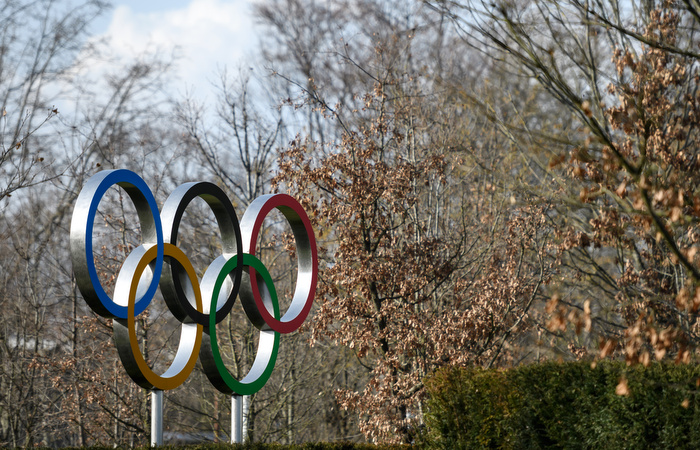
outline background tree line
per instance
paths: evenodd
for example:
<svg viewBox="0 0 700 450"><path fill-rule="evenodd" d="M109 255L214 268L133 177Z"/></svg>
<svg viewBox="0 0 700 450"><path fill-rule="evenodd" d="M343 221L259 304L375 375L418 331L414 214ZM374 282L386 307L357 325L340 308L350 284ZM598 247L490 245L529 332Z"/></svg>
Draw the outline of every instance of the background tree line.
<svg viewBox="0 0 700 450"><path fill-rule="evenodd" d="M1 5L0 88L3 104L0 142L1 266L0 300L5 308L0 327L0 442L7 446L116 444L133 445L148 442L148 395L126 377L111 339L111 324L89 312L72 279L67 238L73 203L87 177L107 168L130 168L148 180L160 203L181 182L201 179L216 182L229 194L239 215L259 195L279 190L295 195L309 212L320 244L321 271L316 306L303 330L284 339L271 382L251 400L249 439L257 441L359 440L410 441L423 424L424 378L442 366L508 367L551 359L621 358L646 365L658 358L693 364L697 358L699 291L698 240L699 192L697 32L700 8L694 1L498 1L266 0L257 4L263 64L273 76L254 80L239 72L222 73L217 107L168 95L166 80L173 61L151 54L112 73L93 74L83 68L87 58L104 50L99 45L86 47L87 25L109 7L102 1L7 0ZM184 386L166 394L166 427L171 437L228 440L230 399L215 392L199 369ZM102 283L111 288L122 261L140 239L134 208L117 187L100 204L95 236ZM180 242L201 274L220 247L214 216L203 203L194 202L183 218ZM261 255L280 291L289 294L295 280L295 249L281 216L268 217ZM176 321L156 302L139 320L144 352L154 364L167 364L178 338ZM255 355L256 332L237 310L220 330L233 374L244 374Z"/></svg>

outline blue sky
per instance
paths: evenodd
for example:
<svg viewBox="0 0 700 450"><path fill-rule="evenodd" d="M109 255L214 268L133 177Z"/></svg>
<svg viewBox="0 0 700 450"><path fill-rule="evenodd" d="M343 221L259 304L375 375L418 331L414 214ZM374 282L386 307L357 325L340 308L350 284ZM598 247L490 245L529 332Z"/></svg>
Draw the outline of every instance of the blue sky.
<svg viewBox="0 0 700 450"><path fill-rule="evenodd" d="M134 12L142 13L165 11L175 9L180 9L191 2L188 0L132 0L128 1L114 1L115 5L124 5L130 7Z"/></svg>

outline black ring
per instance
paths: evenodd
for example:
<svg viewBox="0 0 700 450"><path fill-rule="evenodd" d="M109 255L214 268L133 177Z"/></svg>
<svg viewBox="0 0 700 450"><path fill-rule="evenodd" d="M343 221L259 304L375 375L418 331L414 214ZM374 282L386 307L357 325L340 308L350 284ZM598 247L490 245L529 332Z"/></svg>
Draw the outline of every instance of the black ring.
<svg viewBox="0 0 700 450"><path fill-rule="evenodd" d="M218 223L222 241L222 248L224 255L237 254L237 264L235 270L229 276L233 283L233 287L227 300L216 312L216 323L221 322L229 313L233 306L240 289L243 271L243 247L240 226L234 209L228 197L221 188L211 182L189 182L181 185L174 190L165 202L161 215L163 227L164 241L176 246L180 222L186 208L194 198L200 197L208 204L215 216ZM186 273L179 264L169 261L170 271L166 268L161 279L161 292L169 308L178 320L182 322L190 320L207 327L209 323L208 314L202 314L193 305L194 300L188 297L183 286L183 282L190 283ZM224 256L220 256L212 264L219 263Z"/></svg>

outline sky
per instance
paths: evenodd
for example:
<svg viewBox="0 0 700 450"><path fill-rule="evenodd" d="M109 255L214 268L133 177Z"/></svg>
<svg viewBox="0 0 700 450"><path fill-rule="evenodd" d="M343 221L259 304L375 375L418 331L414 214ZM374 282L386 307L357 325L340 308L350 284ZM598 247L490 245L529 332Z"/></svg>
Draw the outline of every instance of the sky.
<svg viewBox="0 0 700 450"><path fill-rule="evenodd" d="M181 93L188 92L199 97L213 96L212 83L217 81L217 72L225 68L231 73L250 62L257 41L253 27L252 0L136 0L122 1L116 0L112 11L94 24L95 39L104 37L113 56L122 61L126 61L145 51L156 51L165 55L175 54L177 57L172 88Z"/></svg>

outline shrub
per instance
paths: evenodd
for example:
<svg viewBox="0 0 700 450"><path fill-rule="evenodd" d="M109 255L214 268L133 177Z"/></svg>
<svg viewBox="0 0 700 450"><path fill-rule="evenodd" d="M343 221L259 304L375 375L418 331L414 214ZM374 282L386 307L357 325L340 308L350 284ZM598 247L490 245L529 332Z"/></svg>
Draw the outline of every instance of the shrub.
<svg viewBox="0 0 700 450"><path fill-rule="evenodd" d="M447 449L482 448L516 449L521 448L700 448L700 400L699 396L700 368L692 365L655 365L630 367L618 362L600 362L593 367L589 362L549 363L525 366L509 370L485 370L473 368L446 368L437 372L427 382L429 397L426 407L426 430L421 438L422 446Z"/></svg>

